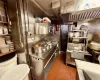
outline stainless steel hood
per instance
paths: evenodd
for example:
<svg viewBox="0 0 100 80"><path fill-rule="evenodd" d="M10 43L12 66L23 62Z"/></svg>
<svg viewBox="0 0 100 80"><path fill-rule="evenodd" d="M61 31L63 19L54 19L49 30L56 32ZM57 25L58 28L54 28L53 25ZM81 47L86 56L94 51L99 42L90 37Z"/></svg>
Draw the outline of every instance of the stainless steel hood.
<svg viewBox="0 0 100 80"><path fill-rule="evenodd" d="M80 11L67 13L65 14L61 14L61 16L63 20L64 23L69 22L75 22L87 20L95 19L100 18L100 7L96 8L94 8Z"/></svg>

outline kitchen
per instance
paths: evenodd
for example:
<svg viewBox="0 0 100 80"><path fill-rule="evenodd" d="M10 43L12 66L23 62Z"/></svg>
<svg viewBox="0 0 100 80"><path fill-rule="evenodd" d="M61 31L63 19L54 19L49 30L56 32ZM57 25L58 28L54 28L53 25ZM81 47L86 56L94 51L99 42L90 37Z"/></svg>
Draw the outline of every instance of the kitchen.
<svg viewBox="0 0 100 80"><path fill-rule="evenodd" d="M100 68L99 64L100 62L100 11L99 0L93 1L95 0L86 0L88 1L82 0L0 0L0 80L53 80L99 80Z"/></svg>

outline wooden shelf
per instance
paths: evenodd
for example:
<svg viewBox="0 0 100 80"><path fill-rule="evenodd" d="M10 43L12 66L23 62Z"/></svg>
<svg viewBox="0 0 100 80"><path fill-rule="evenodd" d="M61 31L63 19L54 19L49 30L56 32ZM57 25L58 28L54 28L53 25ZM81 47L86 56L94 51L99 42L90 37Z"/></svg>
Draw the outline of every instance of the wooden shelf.
<svg viewBox="0 0 100 80"><path fill-rule="evenodd" d="M8 22L6 22L0 21L1 24L8 24Z"/></svg>
<svg viewBox="0 0 100 80"><path fill-rule="evenodd" d="M0 34L0 36L10 36L10 34Z"/></svg>
<svg viewBox="0 0 100 80"><path fill-rule="evenodd" d="M12 51L11 51L7 53L0 53L0 57L4 56L5 55L10 54L16 52L16 50Z"/></svg>

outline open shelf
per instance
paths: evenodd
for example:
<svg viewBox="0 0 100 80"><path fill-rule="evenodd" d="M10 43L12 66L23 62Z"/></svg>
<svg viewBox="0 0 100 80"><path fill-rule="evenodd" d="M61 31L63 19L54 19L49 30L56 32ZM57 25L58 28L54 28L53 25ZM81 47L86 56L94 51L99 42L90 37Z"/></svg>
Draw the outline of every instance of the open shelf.
<svg viewBox="0 0 100 80"><path fill-rule="evenodd" d="M10 36L10 34L0 34L0 36Z"/></svg>
<svg viewBox="0 0 100 80"><path fill-rule="evenodd" d="M8 22L6 22L0 21L1 24L8 24Z"/></svg>
<svg viewBox="0 0 100 80"><path fill-rule="evenodd" d="M66 65L74 66L75 68L75 61L72 57L71 59L71 55L68 51L66 54Z"/></svg>
<svg viewBox="0 0 100 80"><path fill-rule="evenodd" d="M77 52L84 53L82 52L86 53L86 51L83 51L79 50L81 51L77 50L67 50L67 52Z"/></svg>
<svg viewBox="0 0 100 80"><path fill-rule="evenodd" d="M71 30L68 32L85 32L85 30Z"/></svg>
<svg viewBox="0 0 100 80"><path fill-rule="evenodd" d="M88 37L71 37L69 38L81 39L86 39Z"/></svg>
<svg viewBox="0 0 100 80"><path fill-rule="evenodd" d="M10 54L16 52L16 50L12 50L14 51L11 51L7 53L0 53L0 57L4 56L5 55Z"/></svg>

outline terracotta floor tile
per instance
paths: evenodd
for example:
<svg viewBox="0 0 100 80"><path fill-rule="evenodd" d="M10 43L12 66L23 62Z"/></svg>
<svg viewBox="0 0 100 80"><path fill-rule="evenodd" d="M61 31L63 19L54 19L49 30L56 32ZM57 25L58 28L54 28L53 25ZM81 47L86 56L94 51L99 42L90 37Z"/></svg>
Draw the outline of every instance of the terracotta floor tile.
<svg viewBox="0 0 100 80"><path fill-rule="evenodd" d="M58 56L57 57L54 61L49 72L46 80L75 80L76 78L76 69L72 67L68 66L67 66L64 64L65 60L65 55L63 54L61 54Z"/></svg>

